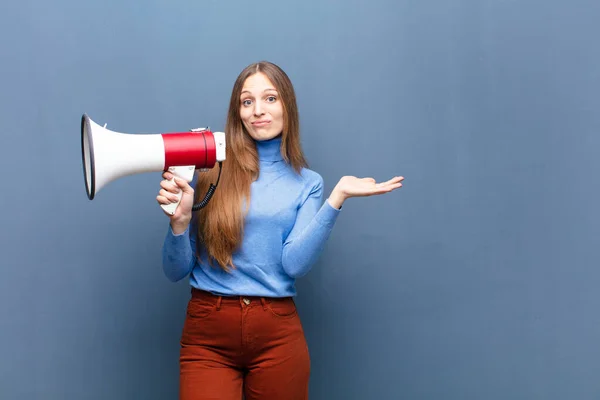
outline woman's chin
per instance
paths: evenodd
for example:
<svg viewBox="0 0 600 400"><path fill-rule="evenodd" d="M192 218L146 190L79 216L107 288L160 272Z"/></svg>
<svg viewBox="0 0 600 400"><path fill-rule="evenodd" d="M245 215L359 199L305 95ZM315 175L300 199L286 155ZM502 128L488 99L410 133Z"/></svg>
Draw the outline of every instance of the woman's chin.
<svg viewBox="0 0 600 400"><path fill-rule="evenodd" d="M281 134L279 133L275 133L266 131L262 131L258 130L260 131L253 131L250 135L254 140L259 141L265 141L273 139L279 136Z"/></svg>

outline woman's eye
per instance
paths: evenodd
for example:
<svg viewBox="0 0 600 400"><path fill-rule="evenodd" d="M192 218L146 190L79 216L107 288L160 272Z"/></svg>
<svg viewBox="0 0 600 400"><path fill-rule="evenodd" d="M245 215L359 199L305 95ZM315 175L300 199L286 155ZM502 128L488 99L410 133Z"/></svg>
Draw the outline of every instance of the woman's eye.
<svg viewBox="0 0 600 400"><path fill-rule="evenodd" d="M247 99L246 99L242 101L242 104L245 106L250 106L251 104L251 100Z"/></svg>
<svg viewBox="0 0 600 400"><path fill-rule="evenodd" d="M269 102L273 102L276 101L276 97L274 96L269 96L268 98L267 96L267 101Z"/></svg>

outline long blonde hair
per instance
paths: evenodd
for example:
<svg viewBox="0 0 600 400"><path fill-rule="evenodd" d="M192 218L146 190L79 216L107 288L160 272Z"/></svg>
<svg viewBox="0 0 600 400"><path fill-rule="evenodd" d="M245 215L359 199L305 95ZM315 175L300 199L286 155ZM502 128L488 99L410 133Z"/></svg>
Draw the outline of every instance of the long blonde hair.
<svg viewBox="0 0 600 400"><path fill-rule="evenodd" d="M197 227L197 252L206 251L210 265L215 262L223 269L227 271L235 267L232 256L242 241L244 230L244 220L250 204L250 183L259 177L259 161L255 143L244 127L240 116L241 92L247 78L257 73L264 73L276 88L283 107L283 125L281 149L282 158L298 173L308 166L300 144L298 110L293 86L287 74L278 66L270 62L262 61L248 66L240 73L233 86L225 128L226 140L226 155L219 184L210 202L194 216ZM201 200L211 183L216 181L218 169L214 167L211 171L199 174L195 190L196 201Z"/></svg>

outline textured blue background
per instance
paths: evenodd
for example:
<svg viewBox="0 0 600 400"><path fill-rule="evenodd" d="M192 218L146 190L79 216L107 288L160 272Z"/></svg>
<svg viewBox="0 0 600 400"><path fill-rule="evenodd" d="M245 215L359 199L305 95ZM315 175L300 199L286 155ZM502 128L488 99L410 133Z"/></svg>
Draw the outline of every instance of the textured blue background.
<svg viewBox="0 0 600 400"><path fill-rule="evenodd" d="M348 201L318 266L299 282L298 301L312 355L311 399L579 400L600 398L600 314L600 187L598 176L600 165L600 46L600 3L591 0L321 1L124 1L24 0L0 4L0 161L3 173L0 254L0 399L176 399L178 381L178 344L188 292L187 283L171 284L162 275L159 252L168 222L154 201L161 174L140 174L111 183L91 203L85 195L80 156L79 119L84 112L110 129L132 133L173 131L208 125L221 131L234 78L245 65L264 58L280 64L289 74L297 89L305 150L313 168L324 176L328 192L344 173L383 179L402 173L406 178L404 189L386 196Z"/></svg>

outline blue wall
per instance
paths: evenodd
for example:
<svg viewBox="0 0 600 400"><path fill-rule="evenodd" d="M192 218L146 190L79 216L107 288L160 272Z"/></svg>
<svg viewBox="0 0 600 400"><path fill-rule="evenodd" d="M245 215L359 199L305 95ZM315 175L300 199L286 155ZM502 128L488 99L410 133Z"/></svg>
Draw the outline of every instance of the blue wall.
<svg viewBox="0 0 600 400"><path fill-rule="evenodd" d="M268 2L214 1L23 1L0 5L0 129L3 178L0 253L0 399L175 399L178 381L178 342L189 292L187 283L171 284L162 275L159 252L168 222L155 202L160 173L136 175L111 183L91 203L85 195L80 155L79 118L85 112L110 129L130 133L182 130L205 125L222 130L231 87L239 71L250 62L266 59L279 63L294 81L299 99L304 145L312 166L325 177L328 192L344 173L386 179L398 173L407 177L403 190L383 197L349 200L318 266L299 282L298 301L312 355L311 399L529 399L600 399L600 314L600 185L600 101L599 2L582 0L333 1Z"/></svg>

